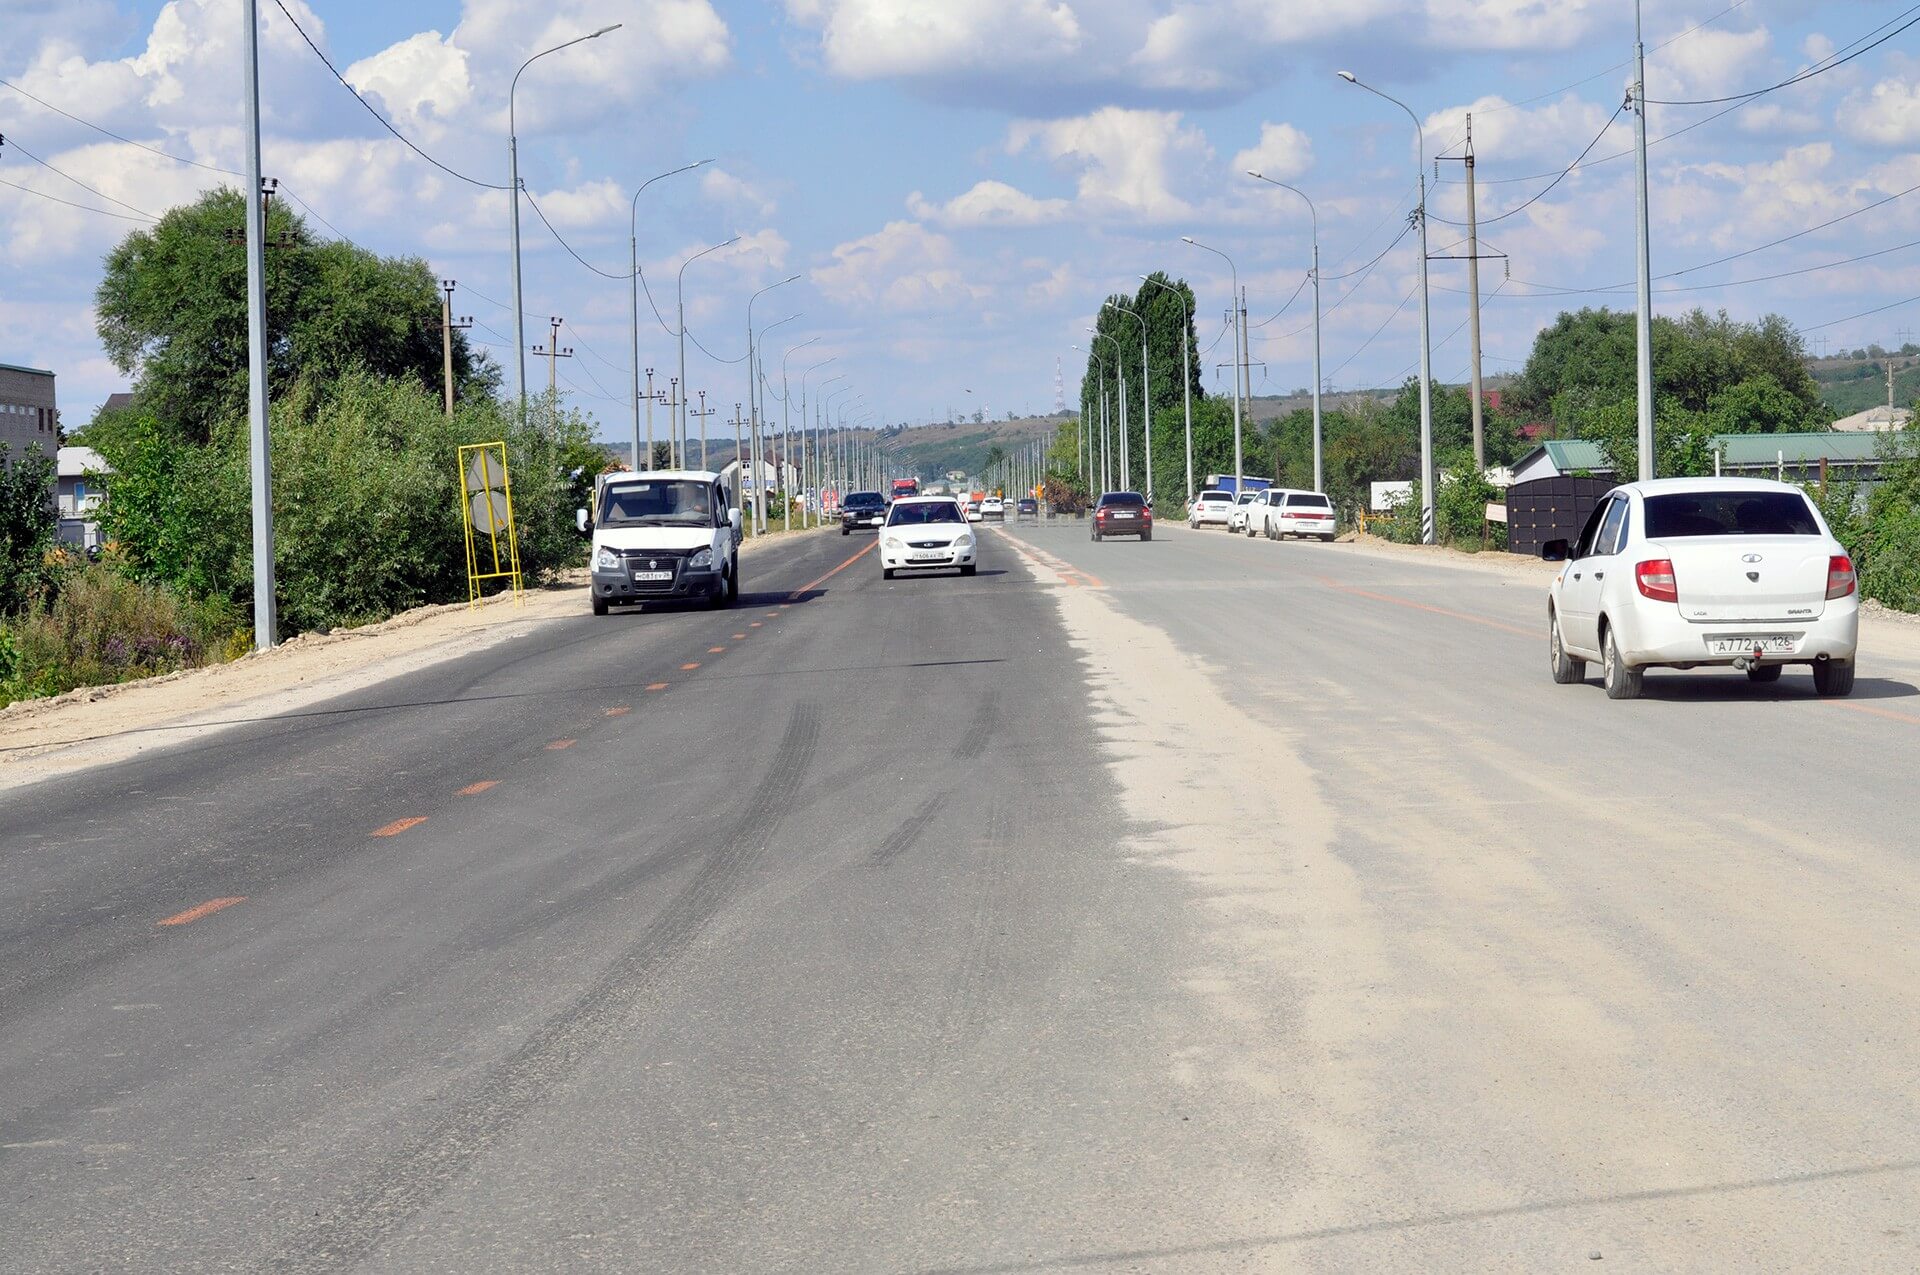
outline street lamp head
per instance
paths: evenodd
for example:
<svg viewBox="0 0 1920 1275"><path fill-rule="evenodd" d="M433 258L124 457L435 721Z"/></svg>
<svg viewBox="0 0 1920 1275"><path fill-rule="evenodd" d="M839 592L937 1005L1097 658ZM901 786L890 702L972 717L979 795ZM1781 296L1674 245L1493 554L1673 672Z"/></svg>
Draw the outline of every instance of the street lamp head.
<svg viewBox="0 0 1920 1275"><path fill-rule="evenodd" d="M1196 241L1190 236L1181 236L1182 242L1193 245Z"/></svg>
<svg viewBox="0 0 1920 1275"><path fill-rule="evenodd" d="M589 38L597 38L620 28L625 24L619 23L615 23L604 27L592 33Z"/></svg>
<svg viewBox="0 0 1920 1275"><path fill-rule="evenodd" d="M1257 180L1265 180L1262 173L1250 169L1246 171L1246 175Z"/></svg>
<svg viewBox="0 0 1920 1275"><path fill-rule="evenodd" d="M1338 77L1350 83L1357 84L1358 82L1356 77L1351 71L1342 70L1337 72Z"/></svg>

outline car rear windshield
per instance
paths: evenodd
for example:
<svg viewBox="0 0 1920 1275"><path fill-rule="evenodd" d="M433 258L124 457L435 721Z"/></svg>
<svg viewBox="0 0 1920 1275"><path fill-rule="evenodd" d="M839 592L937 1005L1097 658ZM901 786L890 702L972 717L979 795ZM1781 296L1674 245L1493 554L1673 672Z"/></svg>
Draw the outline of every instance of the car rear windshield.
<svg viewBox="0 0 1920 1275"><path fill-rule="evenodd" d="M1210 490L1201 493L1199 497L1200 501L1232 501L1233 497L1231 493L1215 490Z"/></svg>
<svg viewBox="0 0 1920 1275"><path fill-rule="evenodd" d="M1658 495L1646 497L1646 535L1648 539L1732 535L1773 535L1818 536L1819 526L1807 500L1796 493L1730 490Z"/></svg>
<svg viewBox="0 0 1920 1275"><path fill-rule="evenodd" d="M963 521L958 507L951 501L927 501L929 502L897 503L893 506L888 519L888 526L915 525L924 525L940 523L954 523Z"/></svg>
<svg viewBox="0 0 1920 1275"><path fill-rule="evenodd" d="M1105 507L1142 507L1145 503L1144 498L1139 493L1106 493L1100 499L1100 506Z"/></svg>
<svg viewBox="0 0 1920 1275"><path fill-rule="evenodd" d="M1287 496L1285 504L1290 507L1301 507L1326 508L1330 507L1328 500L1325 496L1316 494L1308 494L1302 495L1296 494Z"/></svg>

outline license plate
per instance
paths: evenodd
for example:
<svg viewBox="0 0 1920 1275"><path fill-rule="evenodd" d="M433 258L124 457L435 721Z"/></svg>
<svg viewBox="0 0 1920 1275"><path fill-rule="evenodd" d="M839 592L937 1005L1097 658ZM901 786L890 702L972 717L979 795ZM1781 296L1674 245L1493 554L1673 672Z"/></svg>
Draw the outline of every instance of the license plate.
<svg viewBox="0 0 1920 1275"><path fill-rule="evenodd" d="M1799 644L1798 638L1791 636L1767 636L1763 637L1732 637L1708 639L1710 653L1717 655L1729 655L1750 654L1757 648L1764 654L1791 654L1796 652Z"/></svg>
<svg viewBox="0 0 1920 1275"><path fill-rule="evenodd" d="M1125 512L1115 512L1112 516L1117 519L1130 519L1134 517L1134 514Z"/></svg>
<svg viewBox="0 0 1920 1275"><path fill-rule="evenodd" d="M671 581L674 577L674 573L670 571L634 571L631 577L634 582L662 582Z"/></svg>
<svg viewBox="0 0 1920 1275"><path fill-rule="evenodd" d="M942 553L921 553L911 555L909 560L918 562L927 561L944 561L949 555Z"/></svg>

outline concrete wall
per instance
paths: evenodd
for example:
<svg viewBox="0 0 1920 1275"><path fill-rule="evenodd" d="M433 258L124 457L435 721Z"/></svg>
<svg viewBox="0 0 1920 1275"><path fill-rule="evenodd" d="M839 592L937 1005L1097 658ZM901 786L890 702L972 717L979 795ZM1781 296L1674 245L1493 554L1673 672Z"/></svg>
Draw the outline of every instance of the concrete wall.
<svg viewBox="0 0 1920 1275"><path fill-rule="evenodd" d="M49 459L55 457L59 443L54 373L0 364L0 440L11 445L9 455L17 457L36 444Z"/></svg>

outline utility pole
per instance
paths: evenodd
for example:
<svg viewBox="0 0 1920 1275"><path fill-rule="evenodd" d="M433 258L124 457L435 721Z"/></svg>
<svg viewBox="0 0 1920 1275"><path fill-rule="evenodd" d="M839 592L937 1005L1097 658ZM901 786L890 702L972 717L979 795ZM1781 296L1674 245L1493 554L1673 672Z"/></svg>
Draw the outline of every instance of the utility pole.
<svg viewBox="0 0 1920 1275"><path fill-rule="evenodd" d="M742 482L745 475L746 458L742 442L742 428L743 422L741 417L742 403L736 401L734 417L732 421L736 447L734 493L733 506L738 509L741 505Z"/></svg>
<svg viewBox="0 0 1920 1275"><path fill-rule="evenodd" d="M715 413L716 409L708 409L705 405L706 390L698 391L700 406L698 410L686 413L699 420L701 450L700 469L704 471L709 469L707 436L707 418Z"/></svg>
<svg viewBox="0 0 1920 1275"><path fill-rule="evenodd" d="M1655 433L1653 370L1651 343L1651 285L1648 171L1647 162L1647 112L1644 51L1640 0L1635 0L1635 80L1631 93L1635 114L1637 169L1637 303L1637 374L1638 478L1643 481L1654 478Z"/></svg>
<svg viewBox="0 0 1920 1275"><path fill-rule="evenodd" d="M646 438L647 444L644 466L637 466L649 472L654 468L655 438L653 423L653 406L655 402L666 402L667 396L654 390L653 386L654 368L645 368L646 390L644 397L646 404Z"/></svg>
<svg viewBox="0 0 1920 1275"><path fill-rule="evenodd" d="M533 352L537 355L543 355L549 359L549 397L557 397L557 362L559 358L571 358L574 353L571 347L561 347L558 342L558 332L563 322L562 317L554 316L550 318L551 335L549 344L545 347L535 346Z"/></svg>
<svg viewBox="0 0 1920 1275"><path fill-rule="evenodd" d="M1467 189L1469 301L1471 406L1472 438L1476 470L1483 474L1486 468L1483 412L1481 323L1478 259L1475 155L1473 147L1471 112L1466 115L1466 132L1464 162Z"/></svg>
<svg viewBox="0 0 1920 1275"><path fill-rule="evenodd" d="M1241 400L1245 403L1246 421L1249 430L1255 426L1251 398L1250 369L1250 344L1247 324L1248 318L1247 294L1244 285L1240 289L1236 322L1237 337L1238 363L1236 375L1239 379ZM1236 486L1236 502L1244 488L1244 473L1243 471ZM1237 450L1236 466L1244 471L1244 463Z"/></svg>
<svg viewBox="0 0 1920 1275"><path fill-rule="evenodd" d="M451 342L451 335L454 330L469 330L473 324L472 316L463 316L457 321L452 317L451 298L456 286L456 280L446 279L441 284L443 295L441 322L443 341L443 377L445 414L450 420L454 412L453 348Z"/></svg>
<svg viewBox="0 0 1920 1275"><path fill-rule="evenodd" d="M665 403L669 410L669 468L678 469L684 467L684 449L678 431L679 410L683 400L678 376L670 379L670 386Z"/></svg>
<svg viewBox="0 0 1920 1275"><path fill-rule="evenodd" d="M246 93L248 186L247 267L249 390L249 419L255 649L268 650L277 644L272 495L269 443L269 409L266 365L265 248L265 206L263 206L257 0L245 0L247 80Z"/></svg>

